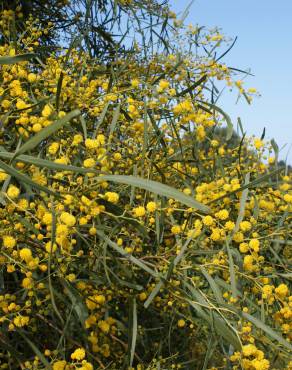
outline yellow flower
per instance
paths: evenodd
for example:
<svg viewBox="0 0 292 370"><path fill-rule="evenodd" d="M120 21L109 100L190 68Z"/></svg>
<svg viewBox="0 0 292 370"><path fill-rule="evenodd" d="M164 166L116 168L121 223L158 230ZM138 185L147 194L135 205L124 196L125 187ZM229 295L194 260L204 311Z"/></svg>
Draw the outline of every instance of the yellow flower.
<svg viewBox="0 0 292 370"><path fill-rule="evenodd" d="M18 99L16 104L16 108L20 110L24 109L28 106L27 105L22 99Z"/></svg>
<svg viewBox="0 0 292 370"><path fill-rule="evenodd" d="M79 223L82 227L82 225L86 225L87 223L87 218L86 217L82 217L79 219Z"/></svg>
<svg viewBox="0 0 292 370"><path fill-rule="evenodd" d="M82 348L77 348L71 355L71 359L81 361L79 360L83 360L85 357L85 350Z"/></svg>
<svg viewBox="0 0 292 370"><path fill-rule="evenodd" d="M60 216L60 218L61 222L62 222L66 225L70 227L73 227L76 223L76 218L74 216L67 212L62 212Z"/></svg>
<svg viewBox="0 0 292 370"><path fill-rule="evenodd" d="M243 253L247 253L249 251L249 247L248 244L243 242L244 243L240 243L239 248L240 252Z"/></svg>
<svg viewBox="0 0 292 370"><path fill-rule="evenodd" d="M117 161L121 160L122 156L120 153L117 152L113 154L113 157L115 161Z"/></svg>
<svg viewBox="0 0 292 370"><path fill-rule="evenodd" d="M93 158L89 158L83 161L83 166L86 168L94 167L96 163L96 162Z"/></svg>
<svg viewBox="0 0 292 370"><path fill-rule="evenodd" d="M117 203L119 200L119 195L117 193L113 192L107 192L105 193L105 197L109 202L113 203Z"/></svg>
<svg viewBox="0 0 292 370"><path fill-rule="evenodd" d="M22 327L28 324L29 322L29 318L28 316L24 316L18 315L20 316L15 317L13 321L14 325L17 327Z"/></svg>
<svg viewBox="0 0 292 370"><path fill-rule="evenodd" d="M204 217L203 217L202 221L205 226L212 226L214 222L214 220L212 216L208 215Z"/></svg>
<svg viewBox="0 0 292 370"><path fill-rule="evenodd" d="M83 141L83 139L82 135L78 134L76 135L74 135L72 143L73 146L77 146L79 144Z"/></svg>
<svg viewBox="0 0 292 370"><path fill-rule="evenodd" d="M6 236L3 236L3 243L4 247L8 248L12 248L15 247L16 243L16 239L13 237L8 235L4 235Z"/></svg>
<svg viewBox="0 0 292 370"><path fill-rule="evenodd" d="M8 176L6 173L1 170L0 171L0 182L1 182L5 181Z"/></svg>
<svg viewBox="0 0 292 370"><path fill-rule="evenodd" d="M247 344L242 347L242 352L245 357L248 357L254 355L257 351L257 349L255 345L251 344Z"/></svg>
<svg viewBox="0 0 292 370"><path fill-rule="evenodd" d="M257 150L258 150L263 147L264 144L263 141L257 138L255 139L254 140L254 145Z"/></svg>
<svg viewBox="0 0 292 370"><path fill-rule="evenodd" d="M31 278L27 277L22 280L22 284L23 288L27 289L31 289L33 286L33 280Z"/></svg>
<svg viewBox="0 0 292 370"><path fill-rule="evenodd" d="M52 246L52 242L50 241L45 244L45 249L47 253L55 252L57 249L57 245L55 242Z"/></svg>
<svg viewBox="0 0 292 370"><path fill-rule="evenodd" d="M179 322L177 324L179 328L180 328L184 327L186 323L185 320L181 319L177 321Z"/></svg>
<svg viewBox="0 0 292 370"><path fill-rule="evenodd" d="M244 258L243 266L244 270L249 271L253 271L254 269L254 264L253 266L254 258L254 257L250 255L246 255Z"/></svg>
<svg viewBox="0 0 292 370"><path fill-rule="evenodd" d="M139 300L141 301L145 301L147 297L147 294L144 292L143 292L139 294Z"/></svg>
<svg viewBox="0 0 292 370"><path fill-rule="evenodd" d="M146 214L146 210L145 209L143 206L139 206L133 209L133 211L135 216L138 217L142 217Z"/></svg>
<svg viewBox="0 0 292 370"><path fill-rule="evenodd" d="M30 249L28 248L22 248L19 253L21 259L25 261L26 263L30 261L31 261L32 257L32 253Z"/></svg>
<svg viewBox="0 0 292 370"><path fill-rule="evenodd" d="M249 243L249 247L255 251L255 252L259 252L259 249L260 243L258 239L251 239Z"/></svg>
<svg viewBox="0 0 292 370"><path fill-rule="evenodd" d="M232 231L234 229L235 225L235 223L231 221L227 221L224 226L225 229L229 231Z"/></svg>
<svg viewBox="0 0 292 370"><path fill-rule="evenodd" d="M31 83L35 82L37 79L37 75L33 73L29 73L27 77L27 80Z"/></svg>
<svg viewBox="0 0 292 370"><path fill-rule="evenodd" d="M131 81L131 85L133 88L137 88L138 87L140 83L139 79L135 78L137 79L132 79Z"/></svg>
<svg viewBox="0 0 292 370"><path fill-rule="evenodd" d="M286 297L289 293L289 289L287 285L285 284L281 284L275 289L275 293L282 299Z"/></svg>
<svg viewBox="0 0 292 370"><path fill-rule="evenodd" d="M175 233L175 235L180 233L181 231L181 226L179 225L174 225L173 227L172 225L171 231L174 235Z"/></svg>
<svg viewBox="0 0 292 370"><path fill-rule="evenodd" d="M217 241L220 240L221 236L220 229L218 228L216 228L212 230L212 235L211 233L210 237L213 241Z"/></svg>
<svg viewBox="0 0 292 370"><path fill-rule="evenodd" d="M292 194L285 194L283 198L285 202L290 203L292 203Z"/></svg>
<svg viewBox="0 0 292 370"><path fill-rule="evenodd" d="M7 192L8 197L11 197L9 198L14 199L18 197L20 193L20 191L17 187L13 185L9 185Z"/></svg>
<svg viewBox="0 0 292 370"><path fill-rule="evenodd" d="M157 88L157 92L162 92L168 88L170 84L167 80L163 79L162 80L161 79Z"/></svg>
<svg viewBox="0 0 292 370"><path fill-rule="evenodd" d="M56 361L53 365L53 370L65 370L65 369L67 362L64 360L58 360L60 361Z"/></svg>
<svg viewBox="0 0 292 370"><path fill-rule="evenodd" d="M98 327L103 331L101 332L108 333L110 329L110 326L106 321L102 320L98 322Z"/></svg>
<svg viewBox="0 0 292 370"><path fill-rule="evenodd" d="M5 99L1 102L1 106L5 109L7 109L11 106L11 102L9 100Z"/></svg>
<svg viewBox="0 0 292 370"><path fill-rule="evenodd" d="M240 232L236 232L233 237L233 238L235 242L240 243L244 240L244 235Z"/></svg>
<svg viewBox="0 0 292 370"><path fill-rule="evenodd" d="M229 217L229 213L226 209L222 209L224 210L221 210L215 214L216 217L221 220L225 220Z"/></svg>
<svg viewBox="0 0 292 370"><path fill-rule="evenodd" d="M99 146L99 141L96 139L91 139L89 138L85 140L85 144L86 148L91 149L95 149L99 147L100 145Z"/></svg>
<svg viewBox="0 0 292 370"><path fill-rule="evenodd" d="M148 212L154 212L157 208L157 206L155 202L153 201L151 201L147 203L146 207Z"/></svg>
<svg viewBox="0 0 292 370"><path fill-rule="evenodd" d="M239 224L241 230L244 232L248 231L250 230L252 226L250 222L248 221L244 221L240 222L240 226Z"/></svg>
<svg viewBox="0 0 292 370"><path fill-rule="evenodd" d="M42 116L46 118L47 118L52 114L53 110L50 105L46 104L43 109L42 112Z"/></svg>
<svg viewBox="0 0 292 370"><path fill-rule="evenodd" d="M51 225L52 223L52 221L53 217L51 213L46 212L43 216L42 218L42 222L46 225Z"/></svg>
<svg viewBox="0 0 292 370"><path fill-rule="evenodd" d="M95 294L94 299L98 304L104 304L106 301L106 299L104 295L96 295Z"/></svg>
<svg viewBox="0 0 292 370"><path fill-rule="evenodd" d="M51 144L48 149L48 153L52 155L55 155L59 149L60 146L59 143L55 142Z"/></svg>

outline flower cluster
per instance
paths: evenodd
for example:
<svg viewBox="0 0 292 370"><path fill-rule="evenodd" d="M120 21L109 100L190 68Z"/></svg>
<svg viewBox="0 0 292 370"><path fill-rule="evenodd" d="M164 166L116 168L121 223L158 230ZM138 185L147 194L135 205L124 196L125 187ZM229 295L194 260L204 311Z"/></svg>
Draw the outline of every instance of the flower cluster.
<svg viewBox="0 0 292 370"><path fill-rule="evenodd" d="M11 18L22 16L20 7L15 13L3 10L0 25L8 40L0 48L0 55L12 61L1 65L0 111L1 119L0 144L0 178L2 189L0 199L0 318L1 368L43 369L51 367L55 370L80 369L157 369L186 369L195 361L199 368L226 368L254 370L288 369L292 337L292 298L289 285L291 257L292 176L277 165L275 144L258 138L242 138L233 132L228 115L210 101L208 92L216 79L236 88L249 101L255 93L255 89L245 89L235 72L208 54L202 57L186 54L182 60L180 53L157 54L146 60L139 54L115 59L108 68L80 48L59 49L40 63L30 59L18 61L14 56L38 50L41 35L50 31L52 24L40 30L31 16L27 22L27 32L19 35L18 50L9 38ZM198 47L219 46L224 39L217 30L205 35L192 26L186 33ZM206 356L211 337L214 348ZM123 5L131 7L132 1L119 1Z"/></svg>

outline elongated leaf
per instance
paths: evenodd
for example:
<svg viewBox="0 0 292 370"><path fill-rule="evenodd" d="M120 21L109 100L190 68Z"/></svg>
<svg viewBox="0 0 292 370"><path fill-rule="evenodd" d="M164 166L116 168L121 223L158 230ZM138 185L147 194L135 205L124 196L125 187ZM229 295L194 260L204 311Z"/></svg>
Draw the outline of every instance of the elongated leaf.
<svg viewBox="0 0 292 370"><path fill-rule="evenodd" d="M114 132L116 126L120 113L120 108L121 104L119 103L114 112L111 124L109 128L109 136L108 145L109 147L112 139L112 136Z"/></svg>
<svg viewBox="0 0 292 370"><path fill-rule="evenodd" d="M161 279L156 285L145 302L144 305L145 308L148 308L151 303L156 296L159 292L162 287L163 287L164 283Z"/></svg>
<svg viewBox="0 0 292 370"><path fill-rule="evenodd" d="M38 357L45 367L45 368L49 370L52 369L50 364L47 360L43 354L37 347L24 333L24 332L19 330L18 332L28 344L34 352Z"/></svg>
<svg viewBox="0 0 292 370"><path fill-rule="evenodd" d="M231 249L229 244L229 240L226 240L226 247L228 255L229 265L229 269L231 286L232 294L234 298L237 297L237 289L236 276L234 263L232 254Z"/></svg>
<svg viewBox="0 0 292 370"><path fill-rule="evenodd" d="M28 61L37 56L36 54L32 53L27 53L25 54L18 55L12 56L4 56L0 57L0 65L4 65L13 64L25 61Z"/></svg>
<svg viewBox="0 0 292 370"><path fill-rule="evenodd" d="M254 186L264 182L271 177L285 170L285 168L283 167L281 167L264 175L259 177L252 181L247 184L245 184L239 188L235 190L228 192L228 195L234 194L239 192L245 189L254 187ZM208 205L218 201L226 197L226 194L225 194L208 202Z"/></svg>
<svg viewBox="0 0 292 370"><path fill-rule="evenodd" d="M154 181L145 179L138 177L123 175L104 175L95 179L98 181L111 181L119 183L125 184L146 190L156 194L170 198L173 198L183 204L189 207L194 208L204 213L209 213L210 211L209 207L208 207L189 196L178 190L167 185Z"/></svg>
<svg viewBox="0 0 292 370"><path fill-rule="evenodd" d="M21 183L25 183L39 190L47 193L56 197L61 197L61 195L49 189L44 186L37 183L32 180L27 176L18 171L4 162L0 160L0 168L1 168L7 173L13 177L15 177Z"/></svg>
<svg viewBox="0 0 292 370"><path fill-rule="evenodd" d="M199 102L207 105L219 113L223 116L226 122L227 126L226 139L227 141L231 139L233 132L233 125L230 116L220 108L217 106L208 102L203 101L199 101ZM201 108L204 108L202 105Z"/></svg>
<svg viewBox="0 0 292 370"><path fill-rule="evenodd" d="M81 114L81 112L77 109L72 111L62 118L44 128L39 132L31 138L23 145L21 146L12 159L27 151L34 149L37 145L64 126L66 124L72 119L77 116Z"/></svg>
<svg viewBox="0 0 292 370"><path fill-rule="evenodd" d="M130 360L129 367L132 368L133 361L134 359L135 351L137 336L137 327L138 329L137 320L137 307L136 300L134 297L132 303L131 307L132 309L131 315L132 313L131 324L132 324L131 327L132 331L131 336L131 341L130 356Z"/></svg>
<svg viewBox="0 0 292 370"><path fill-rule="evenodd" d="M104 107L99 119L95 128L93 136L92 136L94 140L96 138L99 128L102 124L105 118L105 116L109 107L110 103L111 102L107 102L105 106Z"/></svg>
<svg viewBox="0 0 292 370"><path fill-rule="evenodd" d="M218 303L223 304L224 302L224 301L222 297L222 293L219 287L215 281L212 277L203 266L200 266L202 272L205 277L209 283L210 286L213 292Z"/></svg>
<svg viewBox="0 0 292 370"><path fill-rule="evenodd" d="M83 328L85 320L88 318L88 313L86 305L85 305L83 300L80 296L79 292L67 281L64 279L60 279L61 282L65 289L66 294L68 295L72 303L73 309L75 312Z"/></svg>
<svg viewBox="0 0 292 370"><path fill-rule="evenodd" d="M187 88L180 92L176 95L178 97L183 96L188 93L190 92L200 85L204 82L206 81L207 77L206 75L203 75L200 79Z"/></svg>
<svg viewBox="0 0 292 370"><path fill-rule="evenodd" d="M60 74L60 76L57 84L56 101L56 108L57 112L59 112L60 100L61 93L63 80L64 76L63 70Z"/></svg>
<svg viewBox="0 0 292 370"><path fill-rule="evenodd" d="M239 213L237 219L236 224L233 230L232 231L232 235L233 235L239 230L240 224L242 221L244 217L246 203L249 189L247 187L243 190L240 201L240 206ZM247 186L249 184L250 180L250 173L247 173L245 177L245 184L243 185Z"/></svg>
<svg viewBox="0 0 292 370"><path fill-rule="evenodd" d="M270 327L263 323L262 321L255 317L245 312L242 312L242 316L246 319L252 323L258 328L264 331L267 335L276 340L286 348L291 351L292 351L292 347L291 343L287 342L284 338L277 333Z"/></svg>
<svg viewBox="0 0 292 370"><path fill-rule="evenodd" d="M277 166L279 154L279 148L275 140L273 139L271 139L271 144L275 154L275 162L276 166Z"/></svg>
<svg viewBox="0 0 292 370"><path fill-rule="evenodd" d="M144 263L130 254L126 252L123 248L119 247L116 243L112 241L101 231L97 230L97 235L98 235L105 241L106 241L109 246L121 255L126 258L131 262L142 269L147 272L154 277L159 277L159 276L155 271L150 268Z"/></svg>
<svg viewBox="0 0 292 370"><path fill-rule="evenodd" d="M214 313L211 316L207 311L208 307L213 313L213 306L212 308L207 301L198 290L197 290L191 285L187 283L184 283L191 293L195 301L188 299L188 303L196 310L197 314L201 317L211 325L213 325L217 333L228 341L235 349L240 350L241 348L241 344L240 339L237 333L230 324L223 319L218 313ZM205 310L202 305L206 307Z"/></svg>
<svg viewBox="0 0 292 370"><path fill-rule="evenodd" d="M94 173L99 174L100 172L94 169L80 167L68 165L65 165L57 163L47 160L27 155L19 155L18 157L18 161L25 162L23 163L31 164L37 167L45 168L57 171L70 171L76 173L84 173L82 174L90 173ZM4 152L0 152L0 158L11 159L14 157L14 153Z"/></svg>

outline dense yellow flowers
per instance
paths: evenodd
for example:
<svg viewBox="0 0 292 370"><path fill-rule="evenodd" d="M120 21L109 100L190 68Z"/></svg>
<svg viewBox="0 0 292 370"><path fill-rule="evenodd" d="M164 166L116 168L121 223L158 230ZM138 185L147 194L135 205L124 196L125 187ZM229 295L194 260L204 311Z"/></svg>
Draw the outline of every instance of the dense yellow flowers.
<svg viewBox="0 0 292 370"><path fill-rule="evenodd" d="M71 354L71 358L75 360L79 360L79 361L84 359L85 357L85 350L82 348L78 348Z"/></svg>
<svg viewBox="0 0 292 370"><path fill-rule="evenodd" d="M183 369L189 366L253 370L288 369L292 338L292 299L289 279L291 275L291 219L292 201L291 172L282 170L271 143L263 139L230 135L230 123L219 107L212 105L209 92L217 81L235 89L250 102L256 92L255 88L246 89L244 81L237 73L208 52L210 46L216 51L225 38L216 30L205 31L193 26L186 29L176 20L169 53L156 53L146 58L137 44L130 55L113 54L107 62L94 58L87 52L84 40L75 46L41 54L46 45L40 37L53 28L30 17L17 34L17 50L9 29L21 12L20 8L15 12L8 10L0 13L0 26L4 36L0 46L0 57L36 52L39 58L1 65L0 110L2 129L0 133L0 178L2 189L0 200L0 324L6 346L0 349L0 357L6 367L33 369L51 368L55 370L132 369ZM133 10L138 14L139 1L119 1L115 6ZM152 16L162 8L150 0L151 10ZM206 364L206 353L211 341L212 350ZM14 157L18 150L28 145L29 149ZM174 19L168 9L164 7L165 16ZM36 144L39 134L44 138ZM58 6L65 7L64 0Z"/></svg>

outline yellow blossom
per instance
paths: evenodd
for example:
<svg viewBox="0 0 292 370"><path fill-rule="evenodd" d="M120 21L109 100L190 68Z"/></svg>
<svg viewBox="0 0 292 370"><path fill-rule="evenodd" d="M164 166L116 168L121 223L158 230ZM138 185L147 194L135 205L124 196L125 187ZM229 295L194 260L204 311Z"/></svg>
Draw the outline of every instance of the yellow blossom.
<svg viewBox="0 0 292 370"><path fill-rule="evenodd" d="M74 216L71 214L67 212L62 212L60 216L60 218L61 222L62 222L66 225L70 227L72 227L76 224L76 220L75 216Z"/></svg>
<svg viewBox="0 0 292 370"><path fill-rule="evenodd" d="M133 211L135 216L138 217L143 217L146 213L146 211L144 207L142 206L140 206L133 209Z"/></svg>
<svg viewBox="0 0 292 370"><path fill-rule="evenodd" d="M79 360L83 360L85 357L85 350L82 348L77 348L71 355L71 359L81 361Z"/></svg>
<svg viewBox="0 0 292 370"><path fill-rule="evenodd" d="M13 185L9 185L7 192L8 197L11 197L9 198L14 199L18 197L20 193L19 187L18 189L17 187Z"/></svg>

